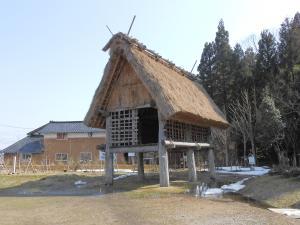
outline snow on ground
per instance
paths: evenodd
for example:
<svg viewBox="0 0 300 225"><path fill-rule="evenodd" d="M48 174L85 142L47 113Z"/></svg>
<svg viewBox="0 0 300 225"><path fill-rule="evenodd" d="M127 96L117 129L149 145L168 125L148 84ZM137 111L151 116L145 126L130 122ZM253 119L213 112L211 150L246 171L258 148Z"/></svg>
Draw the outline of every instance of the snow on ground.
<svg viewBox="0 0 300 225"><path fill-rule="evenodd" d="M282 208L269 208L269 210L274 212L277 213L285 215L289 217L296 218L296 219L300 219L300 209L283 208Z"/></svg>
<svg viewBox="0 0 300 225"><path fill-rule="evenodd" d="M200 187L198 188L200 193L198 193L202 196L220 195L224 193L232 192L236 192L244 188L245 186L243 183L250 178L246 178L242 180L235 183L230 184L228 185L224 185L220 188L206 188Z"/></svg>
<svg viewBox="0 0 300 225"><path fill-rule="evenodd" d="M118 176L114 178L113 179L113 180L117 180L126 178L130 176L134 176L138 174L136 173L129 173L125 174Z"/></svg>
<svg viewBox="0 0 300 225"><path fill-rule="evenodd" d="M244 179L235 183L233 183L228 185L224 185L220 188L224 191L227 192L235 192L240 190L244 188L246 186L243 183L250 178L244 178Z"/></svg>
<svg viewBox="0 0 300 225"><path fill-rule="evenodd" d="M222 173L237 174L242 175L259 176L263 175L269 172L271 168L267 167L254 167L253 166L252 171L250 167L243 167L233 166L231 167L218 167L216 170L217 173ZM245 178L237 182L228 185L224 185L220 188L209 188L203 189L202 187L200 188L202 191L201 195L203 196L218 195L228 192L236 192L244 188L245 187L244 182L250 178Z"/></svg>
<svg viewBox="0 0 300 225"><path fill-rule="evenodd" d="M106 170L102 169L86 169L82 170L76 170L76 172L103 172ZM135 172L133 170L129 169L114 169L114 172L129 173Z"/></svg>
<svg viewBox="0 0 300 225"><path fill-rule="evenodd" d="M268 167L253 167L253 169L252 171L250 167L245 167L234 166L230 167L217 167L216 170L217 173L229 173L234 174L247 175L258 176L263 175L269 172L270 170L270 168Z"/></svg>
<svg viewBox="0 0 300 225"><path fill-rule="evenodd" d="M206 196L215 195L219 195L223 194L223 190L220 188L209 188L200 194L202 195L200 196Z"/></svg>

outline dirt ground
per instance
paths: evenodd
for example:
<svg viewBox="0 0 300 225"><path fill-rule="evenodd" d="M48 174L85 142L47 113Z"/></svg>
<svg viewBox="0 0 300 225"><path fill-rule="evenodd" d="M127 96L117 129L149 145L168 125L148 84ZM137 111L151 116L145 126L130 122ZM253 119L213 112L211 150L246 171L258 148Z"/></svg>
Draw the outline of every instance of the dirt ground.
<svg viewBox="0 0 300 225"><path fill-rule="evenodd" d="M106 188L103 184L103 177L91 174L87 175L73 174L64 175L56 174L49 176L30 176L28 183L25 177L0 175L0 225L10 225L14 224L29 225L50 225L54 224L69 225L130 224L198 224L211 224L215 225L222 224L281 224L300 224L299 220L292 219L246 203L235 201L229 198L197 198L186 193L190 185L181 178L187 178L183 172L178 174L171 173L171 188L159 188L157 175L148 176L144 182L139 182L136 176L129 177L115 182L114 188ZM222 175L216 179L221 185L242 178L240 176ZM73 181L80 180L88 182L86 186L76 188ZM200 173L200 180L208 179L206 173ZM204 182L213 182L209 179Z"/></svg>

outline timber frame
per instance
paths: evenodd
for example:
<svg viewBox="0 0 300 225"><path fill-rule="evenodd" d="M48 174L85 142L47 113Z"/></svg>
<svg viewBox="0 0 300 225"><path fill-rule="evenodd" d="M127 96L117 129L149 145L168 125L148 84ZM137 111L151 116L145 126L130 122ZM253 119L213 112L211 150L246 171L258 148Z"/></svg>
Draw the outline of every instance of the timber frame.
<svg viewBox="0 0 300 225"><path fill-rule="evenodd" d="M173 63L165 59L144 45L122 33L115 34L103 49L105 51L110 49L110 59L104 71L103 77L96 91L92 102L84 121L88 126L106 128L106 155L105 180L108 185L113 185L113 153L136 152L138 161L138 174L140 179L144 179L143 152L158 152L159 158L159 168L160 186L165 187L169 186L169 172L168 153L174 149L186 152L189 172L189 181L193 182L197 180L194 151L202 149L208 149L211 175L214 176L213 152L209 142L210 138L210 127L227 128L229 125L222 113L196 79L194 75L178 67Z"/></svg>

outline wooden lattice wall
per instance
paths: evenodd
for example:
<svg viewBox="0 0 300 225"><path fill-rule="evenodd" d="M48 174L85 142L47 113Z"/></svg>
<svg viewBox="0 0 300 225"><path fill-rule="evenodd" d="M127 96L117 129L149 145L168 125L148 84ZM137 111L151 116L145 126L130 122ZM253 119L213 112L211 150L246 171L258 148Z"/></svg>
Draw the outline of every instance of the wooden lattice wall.
<svg viewBox="0 0 300 225"><path fill-rule="evenodd" d="M168 120L166 124L165 130L167 139L175 141L188 142L207 143L210 133L210 129L206 127L202 127L190 124L183 123L178 121L170 120Z"/></svg>
<svg viewBox="0 0 300 225"><path fill-rule="evenodd" d="M123 110L111 112L111 118L110 131L111 129L110 142L112 147L130 146L137 145L138 143L138 111L139 110L135 109L128 110L130 109L126 110Z"/></svg>
<svg viewBox="0 0 300 225"><path fill-rule="evenodd" d="M121 110L115 111L110 113L111 117L110 124L110 142L112 147L118 147L139 145L138 136L139 133L138 128L139 117L138 116L138 109L129 109L125 110ZM177 121L171 120L167 120L165 127L165 134L167 139L170 140L184 142L207 143L210 133L210 128L202 127Z"/></svg>

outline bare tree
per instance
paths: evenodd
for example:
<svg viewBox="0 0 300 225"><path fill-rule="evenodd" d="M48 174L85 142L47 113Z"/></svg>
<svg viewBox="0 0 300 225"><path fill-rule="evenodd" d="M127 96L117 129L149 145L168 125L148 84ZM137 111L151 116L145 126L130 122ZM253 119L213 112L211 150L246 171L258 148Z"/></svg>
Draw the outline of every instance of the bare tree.
<svg viewBox="0 0 300 225"><path fill-rule="evenodd" d="M246 39L242 41L242 45L244 49L251 48L256 52L258 51L258 42L257 38L258 39L256 35L254 34L250 35L246 38Z"/></svg>
<svg viewBox="0 0 300 225"><path fill-rule="evenodd" d="M300 94L297 90L293 90L289 92L288 91L289 96L283 96L283 92L276 92L274 97L276 102L280 105L282 114L285 119L286 129L289 132L285 132L285 138L284 138L286 146L291 146L293 150L293 166L296 167L297 165L297 151L298 145L297 147L298 137L298 129L300 122Z"/></svg>
<svg viewBox="0 0 300 225"><path fill-rule="evenodd" d="M254 115L252 103L251 103L248 92L246 90L242 91L240 101L239 99L230 105L229 109L231 113L232 119L232 127L234 131L242 136L244 149L243 148L244 158L244 162L245 164L246 154L246 145L248 140L250 140L251 144L251 148L252 154L256 157L255 147L254 128L254 119L255 115Z"/></svg>
<svg viewBox="0 0 300 225"><path fill-rule="evenodd" d="M215 128L211 128L211 139L212 143L216 149L223 151L225 156L225 165L228 166L229 164L229 143L230 128L226 129L227 130Z"/></svg>

